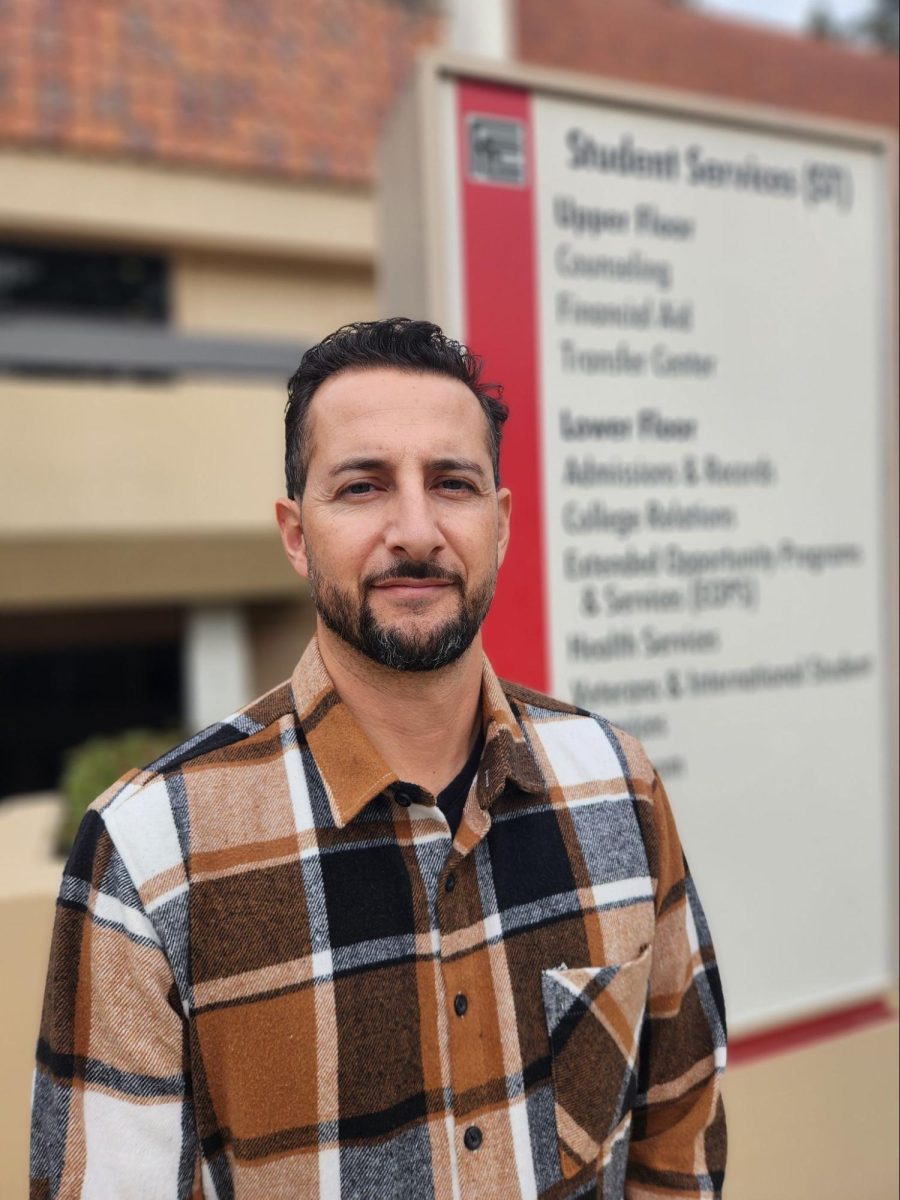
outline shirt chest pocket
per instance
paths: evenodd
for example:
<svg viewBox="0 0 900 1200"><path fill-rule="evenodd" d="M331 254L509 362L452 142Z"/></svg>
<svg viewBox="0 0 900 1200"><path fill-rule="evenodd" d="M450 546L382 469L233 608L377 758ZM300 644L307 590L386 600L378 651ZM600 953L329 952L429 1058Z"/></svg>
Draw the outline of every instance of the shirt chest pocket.
<svg viewBox="0 0 900 1200"><path fill-rule="evenodd" d="M635 960L602 967L562 968L542 971L542 992L551 1050L556 1119L562 1174L570 1179L586 1164L600 1158L631 1108L636 1094L636 1060L647 997L652 950L649 946Z"/></svg>

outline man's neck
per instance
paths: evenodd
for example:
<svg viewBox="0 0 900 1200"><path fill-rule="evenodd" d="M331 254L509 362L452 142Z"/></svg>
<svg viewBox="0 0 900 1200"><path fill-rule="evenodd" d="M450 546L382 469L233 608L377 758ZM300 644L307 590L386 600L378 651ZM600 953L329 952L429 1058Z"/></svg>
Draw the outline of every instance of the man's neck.
<svg viewBox="0 0 900 1200"><path fill-rule="evenodd" d="M403 672L383 667L353 649L319 622L317 633L320 655L337 691L363 731L398 777L436 794L447 785L464 766L478 736L481 718L482 651L480 634L459 660L437 671Z"/></svg>

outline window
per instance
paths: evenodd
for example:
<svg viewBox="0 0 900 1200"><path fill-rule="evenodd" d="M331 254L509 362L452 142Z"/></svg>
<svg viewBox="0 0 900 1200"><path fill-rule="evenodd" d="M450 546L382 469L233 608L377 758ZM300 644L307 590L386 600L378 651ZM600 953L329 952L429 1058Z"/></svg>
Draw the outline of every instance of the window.
<svg viewBox="0 0 900 1200"><path fill-rule="evenodd" d="M183 708L182 615L178 610L161 608L91 612L68 611L6 615L0 625L0 799L13 794L56 789L67 751L96 735L109 735L137 728L166 731L180 728Z"/></svg>
<svg viewBox="0 0 900 1200"><path fill-rule="evenodd" d="M169 320L168 262L161 256L106 250L63 248L22 243L0 242L0 317L93 318L144 325L162 325Z"/></svg>

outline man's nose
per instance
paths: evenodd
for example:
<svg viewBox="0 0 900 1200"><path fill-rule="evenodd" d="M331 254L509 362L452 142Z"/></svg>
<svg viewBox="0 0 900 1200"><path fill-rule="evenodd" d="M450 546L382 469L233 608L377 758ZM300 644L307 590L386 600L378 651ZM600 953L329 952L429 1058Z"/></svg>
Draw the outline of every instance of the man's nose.
<svg viewBox="0 0 900 1200"><path fill-rule="evenodd" d="M413 560L425 561L431 558L444 547L445 541L438 522L433 500L427 491L419 487L398 490L391 506L390 518L385 534L387 547L392 553L405 555Z"/></svg>

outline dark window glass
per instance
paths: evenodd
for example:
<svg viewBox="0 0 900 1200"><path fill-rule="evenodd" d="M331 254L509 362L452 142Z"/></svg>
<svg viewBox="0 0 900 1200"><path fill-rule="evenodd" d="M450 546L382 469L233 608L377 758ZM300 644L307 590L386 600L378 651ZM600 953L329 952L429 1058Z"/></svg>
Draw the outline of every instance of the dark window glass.
<svg viewBox="0 0 900 1200"><path fill-rule="evenodd" d="M182 671L179 639L141 644L33 649L22 652L0 650L0 799L11 794L54 789L58 783L66 751L97 735L109 735L132 729L177 730L181 722Z"/></svg>
<svg viewBox="0 0 900 1200"><path fill-rule="evenodd" d="M162 257L133 253L52 247L0 242L0 315L60 317L90 317L144 324L162 324L167 322L169 313L167 261Z"/></svg>

